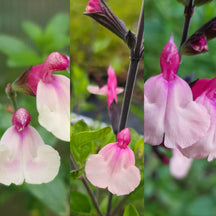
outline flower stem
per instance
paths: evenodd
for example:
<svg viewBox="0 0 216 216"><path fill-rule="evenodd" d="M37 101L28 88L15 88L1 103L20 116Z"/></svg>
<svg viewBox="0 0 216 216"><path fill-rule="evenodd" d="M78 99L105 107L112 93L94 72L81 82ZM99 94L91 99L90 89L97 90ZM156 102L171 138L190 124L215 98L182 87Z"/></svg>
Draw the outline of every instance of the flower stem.
<svg viewBox="0 0 216 216"><path fill-rule="evenodd" d="M186 6L185 7L184 13L185 15L185 19L184 26L182 34L182 37L179 49L180 62L181 62L182 54L181 56L180 51L181 47L186 40L187 39L190 23L191 18L193 14L194 10L193 0L188 0L188 2Z"/></svg>
<svg viewBox="0 0 216 216"><path fill-rule="evenodd" d="M118 204L114 210L112 211L114 212L111 212L110 216L115 216L116 214L121 208L123 204L127 198L128 197L126 194Z"/></svg>
<svg viewBox="0 0 216 216"><path fill-rule="evenodd" d="M99 216L103 216L102 212L100 211L99 206L91 189L85 176L84 175L83 173L80 178L84 185L87 191L91 198L93 204ZM71 162L75 169L79 169L79 165L77 164L76 160L73 155L71 151L70 153L70 158Z"/></svg>
<svg viewBox="0 0 216 216"><path fill-rule="evenodd" d="M108 204L107 207L106 216L109 216L111 208L112 200L113 194L109 192Z"/></svg>
<svg viewBox="0 0 216 216"><path fill-rule="evenodd" d="M16 93L13 88L11 83L8 83L5 90L7 97L11 100L14 110L16 111L18 107L17 105L16 98Z"/></svg>
<svg viewBox="0 0 216 216"><path fill-rule="evenodd" d="M143 52L142 51L142 46L144 31L144 0L143 1L138 25L137 38L134 50L131 50L131 59L129 68L128 73L126 84L126 89L124 95L123 103L121 111L120 120L118 131L120 131L125 128L127 120L129 110L132 96L133 91L135 83L137 73L137 69Z"/></svg>

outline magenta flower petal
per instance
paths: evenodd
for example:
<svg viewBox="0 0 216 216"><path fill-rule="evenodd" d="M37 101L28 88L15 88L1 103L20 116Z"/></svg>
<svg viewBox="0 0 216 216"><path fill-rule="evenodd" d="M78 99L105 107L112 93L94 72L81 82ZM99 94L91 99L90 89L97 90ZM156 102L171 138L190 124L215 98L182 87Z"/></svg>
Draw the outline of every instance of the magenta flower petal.
<svg viewBox="0 0 216 216"><path fill-rule="evenodd" d="M28 78L28 84L32 90L35 94L36 96L37 86L40 80L47 83L50 82L52 82L53 78L52 72L57 71L65 70L69 67L70 61L68 57L61 54L62 53L56 52L52 52L47 58L45 62L42 64L34 66L31 71Z"/></svg>
<svg viewBox="0 0 216 216"><path fill-rule="evenodd" d="M37 104L37 109L39 113L39 123L49 131L51 132L58 138L65 141L70 141L70 81L67 77L60 75L53 75L53 80L50 84L42 81L39 82L37 90L37 96L36 100Z"/></svg>
<svg viewBox="0 0 216 216"><path fill-rule="evenodd" d="M86 8L86 12L90 12L93 13L98 12L102 12L102 9L100 5L99 0L90 0L88 3L87 7Z"/></svg>
<svg viewBox="0 0 216 216"><path fill-rule="evenodd" d="M105 188L107 187L110 192L117 195L123 195L128 194L134 190L139 184L141 179L139 169L135 165L135 160L133 151L127 146L130 141L130 133L128 129L124 129L119 133L119 137L118 142L109 144L104 147L100 150L98 154L90 156L86 163L85 169L88 180L94 185L98 187Z"/></svg>
<svg viewBox="0 0 216 216"><path fill-rule="evenodd" d="M186 157L182 155L182 154L178 149L174 149L172 150L173 154L172 158L170 160L170 172L173 177L177 179L181 179L185 177L187 174L192 164L192 162L193 160Z"/></svg>

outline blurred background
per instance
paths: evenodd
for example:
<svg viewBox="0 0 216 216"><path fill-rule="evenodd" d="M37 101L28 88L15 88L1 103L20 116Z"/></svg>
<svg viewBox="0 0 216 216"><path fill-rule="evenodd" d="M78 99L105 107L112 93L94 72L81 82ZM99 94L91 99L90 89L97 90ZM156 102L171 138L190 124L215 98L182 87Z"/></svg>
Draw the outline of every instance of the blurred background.
<svg viewBox="0 0 216 216"><path fill-rule="evenodd" d="M5 88L7 83L11 83L29 67L38 64L43 63L47 56L53 51L58 51L69 56L69 47L70 43L69 32L69 1L65 0L61 1L55 0L37 1L29 0L15 1L17 0L1 0L0 15L0 108L0 138L9 126L11 126L12 115L5 109L6 105L12 106L11 101L9 101L5 94ZM54 136L39 125L37 120L38 116L36 109L35 98L27 95L17 94L18 107L25 107L30 113L32 117L31 125L35 127L42 137L45 143L50 145L57 149L61 157L61 167L58 175L52 183L37 185L32 185L24 184L20 186L13 185L9 186L0 185L0 211L2 216L8 215L31 216L65 216L69 214L69 160L69 145L55 138ZM62 73L69 77L68 73L65 71Z"/></svg>
<svg viewBox="0 0 216 216"><path fill-rule="evenodd" d="M145 144L145 170L144 174L145 188L145 216L178 216L182 215L193 216L214 216L216 211L216 180L215 169L216 161L207 162L207 159L194 160L191 168L187 176L181 180L176 180L170 175L169 166L162 163L157 156L150 145ZM160 54L164 46L173 32L175 44L179 47L184 23L184 6L176 0L173 1L169 0L159 1L153 0L145 0L145 56L144 60L145 64L145 72L144 79L147 80L150 76L160 74ZM212 78L216 76L216 40L214 39L208 42L209 52L203 54L191 56L183 56L182 62L178 74L182 78L191 73L195 73L195 79L200 78ZM189 32L189 36L211 19L216 16L216 2L212 1L211 3L195 8ZM161 147L157 150L166 156L171 157L171 152Z"/></svg>

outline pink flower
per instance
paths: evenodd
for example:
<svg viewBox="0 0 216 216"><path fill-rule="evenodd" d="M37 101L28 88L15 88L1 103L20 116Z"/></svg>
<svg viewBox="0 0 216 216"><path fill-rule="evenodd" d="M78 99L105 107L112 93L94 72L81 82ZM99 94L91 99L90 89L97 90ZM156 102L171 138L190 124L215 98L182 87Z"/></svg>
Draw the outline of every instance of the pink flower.
<svg viewBox="0 0 216 216"><path fill-rule="evenodd" d="M208 161L210 161L216 158L216 78L215 78L211 80L206 79L200 80L196 82L192 89L193 93L197 96L196 101L199 104L203 105L207 109L210 116L210 125L204 137L203 137L191 146L187 148L182 149L181 147L180 150L185 156L192 158L203 158L208 157Z"/></svg>
<svg viewBox="0 0 216 216"><path fill-rule="evenodd" d="M37 109L39 113L39 123L49 131L53 133L56 137L65 141L70 141L70 79L62 75L53 75L53 71L63 70L67 69L69 65L69 57L65 56L58 52L54 52L49 55L44 63L33 67L29 75L28 84L36 95Z"/></svg>
<svg viewBox="0 0 216 216"><path fill-rule="evenodd" d="M108 105L109 109L111 105L114 100L117 104L117 94L118 94L122 93L124 89L119 87L117 87L117 80L114 69L110 66L109 65L108 72L108 77L107 84L100 88L97 86L89 85L87 88L88 91L93 94L104 95L108 96L107 97Z"/></svg>
<svg viewBox="0 0 216 216"><path fill-rule="evenodd" d="M94 154L89 157L86 163L85 169L86 175L89 181L94 185L101 188L105 188L107 187L110 192L119 196L122 195L128 194L134 190L138 186L140 182L140 174L139 170L135 165L135 160L133 151L128 147L131 139L130 132L128 128L126 128L119 133L117 137L117 143L111 143L107 145L100 150L98 154Z"/></svg>
<svg viewBox="0 0 216 216"><path fill-rule="evenodd" d="M193 101L192 93L188 84L182 79L176 75L177 70L179 63L178 49L173 41L172 35L170 41L165 46L161 54L160 62L162 73L147 80L144 85L144 132L145 142L153 145L157 145L161 144L164 138L164 145L169 148L177 148L177 146L184 148L189 146L196 142L204 136L209 126L209 115L204 106Z"/></svg>
<svg viewBox="0 0 216 216"><path fill-rule="evenodd" d="M0 142L0 183L7 185L13 183L18 185L23 183L24 179L27 183L34 184L38 184L50 182L54 179L58 172L60 164L60 158L58 152L48 145L45 145L42 139L38 133L34 128L29 125L31 117L28 111L23 108L19 108L15 113L13 117L12 122L13 126L10 127L3 135Z"/></svg>
<svg viewBox="0 0 216 216"><path fill-rule="evenodd" d="M102 9L100 5L99 0L90 0L88 3L87 7L86 8L86 12L90 12L93 13L98 12L102 12Z"/></svg>
<svg viewBox="0 0 216 216"><path fill-rule="evenodd" d="M193 160L186 157L182 155L182 153L177 149L172 149L173 155L171 159L170 160L170 172L173 177L177 179L181 179L185 177L190 169Z"/></svg>

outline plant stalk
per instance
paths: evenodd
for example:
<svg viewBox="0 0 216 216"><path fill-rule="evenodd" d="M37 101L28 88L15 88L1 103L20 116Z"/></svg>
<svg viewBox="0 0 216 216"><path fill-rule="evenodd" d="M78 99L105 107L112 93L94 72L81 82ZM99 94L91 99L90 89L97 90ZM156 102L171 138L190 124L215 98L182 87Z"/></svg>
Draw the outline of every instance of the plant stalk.
<svg viewBox="0 0 216 216"><path fill-rule="evenodd" d="M141 48L143 40L144 30L144 0L143 0L141 10L138 26L137 34L137 38L134 50L131 50L131 59L127 78L126 85L123 102L121 110L119 127L118 130L119 132L123 129L125 128L127 120L130 107L131 100L135 83L137 72L138 66L142 55L141 52Z"/></svg>

